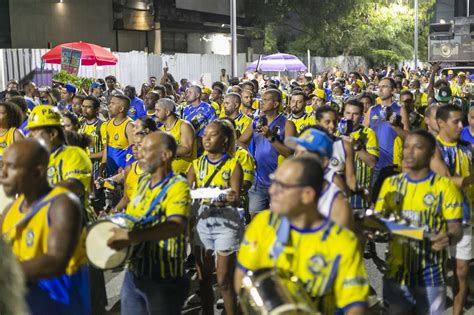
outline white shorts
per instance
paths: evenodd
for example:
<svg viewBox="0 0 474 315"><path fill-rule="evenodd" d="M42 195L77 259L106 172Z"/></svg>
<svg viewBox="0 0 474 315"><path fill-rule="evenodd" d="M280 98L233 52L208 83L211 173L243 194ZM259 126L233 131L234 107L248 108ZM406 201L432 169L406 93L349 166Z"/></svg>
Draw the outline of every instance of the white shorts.
<svg viewBox="0 0 474 315"><path fill-rule="evenodd" d="M473 238L472 231L473 231L472 226L464 226L463 229L463 236L461 240L455 245L449 247L450 255L451 257L462 260L470 260L474 258L473 252L473 248L472 239Z"/></svg>

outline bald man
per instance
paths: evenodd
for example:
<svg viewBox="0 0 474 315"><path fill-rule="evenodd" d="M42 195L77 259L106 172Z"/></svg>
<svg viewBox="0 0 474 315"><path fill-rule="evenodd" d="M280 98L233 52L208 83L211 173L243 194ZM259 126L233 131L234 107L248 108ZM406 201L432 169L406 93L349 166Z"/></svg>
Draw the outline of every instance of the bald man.
<svg viewBox="0 0 474 315"><path fill-rule="evenodd" d="M161 131L157 131L145 137L141 144L142 156L138 163L144 173L138 183L135 196L131 199L125 212L136 221L134 230L114 229L114 234L108 242L109 247L116 249L121 249L134 244L134 251L125 275L123 286L121 292L121 314L180 314L189 288L189 281L184 272L184 261L186 245L184 234L191 201L190 190L185 178L172 171L172 162L176 155L177 147L175 139L169 134Z"/></svg>
<svg viewBox="0 0 474 315"><path fill-rule="evenodd" d="M27 302L33 314L44 314L52 311L56 314L90 314L88 271L82 235L81 205L79 199L65 188L57 186L53 188L48 184L47 176L49 157L48 149L45 144L33 139L16 141L5 151L3 167L0 174L0 181L7 196L11 197L18 194L19 196L5 211L0 220L0 231L12 248L13 252L20 262L20 265L28 284Z"/></svg>

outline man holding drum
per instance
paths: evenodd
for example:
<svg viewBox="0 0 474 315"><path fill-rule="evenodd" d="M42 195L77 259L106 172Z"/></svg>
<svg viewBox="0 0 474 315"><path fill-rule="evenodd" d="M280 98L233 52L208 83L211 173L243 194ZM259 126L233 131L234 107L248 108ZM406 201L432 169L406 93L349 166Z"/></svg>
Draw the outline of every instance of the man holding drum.
<svg viewBox="0 0 474 315"><path fill-rule="evenodd" d="M5 151L3 167L1 171L0 180L7 196L20 195L7 209L4 216L0 218L0 231L12 247L13 252L21 263L21 267L28 283L28 290L27 301L32 314L45 314L49 313L71 315L90 314L91 308L89 297L89 288L88 271L84 249L81 220L82 214L79 199L65 188L57 186L53 188L48 184L47 177L49 157L48 150L44 144L32 139L16 141Z"/></svg>
<svg viewBox="0 0 474 315"><path fill-rule="evenodd" d="M254 218L246 231L238 256L238 268L235 273L235 289L240 290L245 272L274 267L288 278L297 276L312 299L313 307L323 314L334 314L337 309L351 315L365 314L367 305L366 301L369 289L366 273L356 237L351 231L332 222L316 211L323 186L323 169L317 160L306 155L285 160L271 177L271 185L269 191L271 198L270 210L265 210Z"/></svg>
<svg viewBox="0 0 474 315"><path fill-rule="evenodd" d="M172 172L172 162L176 155L177 144L174 138L165 132L157 131L145 137L142 143L139 164L144 173L140 178L134 195L126 210L126 214L135 221L135 228L131 231L120 228L113 228L114 235L109 239L108 244L112 249L119 250L135 244L135 247L125 277L121 293L121 314L180 314L189 288L189 282L184 272L184 262L186 245L184 234L191 201L189 186L184 178Z"/></svg>

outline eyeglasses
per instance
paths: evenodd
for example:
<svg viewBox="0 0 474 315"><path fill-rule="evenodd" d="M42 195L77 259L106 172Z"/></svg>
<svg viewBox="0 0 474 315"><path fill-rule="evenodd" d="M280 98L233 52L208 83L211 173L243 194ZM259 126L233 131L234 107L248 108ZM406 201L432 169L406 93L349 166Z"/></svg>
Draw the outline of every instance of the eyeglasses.
<svg viewBox="0 0 474 315"><path fill-rule="evenodd" d="M301 188L305 186L307 186L301 183L290 184L284 183L276 179L276 178L275 174L270 174L269 178L272 186L280 190L287 189L297 188Z"/></svg>

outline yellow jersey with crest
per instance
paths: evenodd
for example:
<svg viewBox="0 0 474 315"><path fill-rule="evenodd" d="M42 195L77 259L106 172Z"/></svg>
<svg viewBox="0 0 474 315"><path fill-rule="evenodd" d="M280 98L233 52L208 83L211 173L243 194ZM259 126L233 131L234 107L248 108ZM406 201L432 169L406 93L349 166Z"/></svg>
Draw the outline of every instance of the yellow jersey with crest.
<svg viewBox="0 0 474 315"><path fill-rule="evenodd" d="M144 173L140 168L140 167L137 160L131 164L130 169L127 174L124 183L124 192L127 197L128 197L130 201L134 195L134 193L138 184L140 176Z"/></svg>
<svg viewBox="0 0 474 315"><path fill-rule="evenodd" d="M196 138L194 138L192 151L192 155L189 157L175 158L172 163L172 167L173 171L179 174L186 174L193 160L197 158L197 142ZM168 133L175 139L178 146L180 145L181 141L181 127L183 123L187 123L185 120L178 118L174 126L168 131L163 124L159 129Z"/></svg>
<svg viewBox="0 0 474 315"><path fill-rule="evenodd" d="M14 134L17 129L18 128L11 127L13 128L9 128L4 134L0 135L0 161L1 161L3 157L3 153L7 147L13 143L16 139L14 139Z"/></svg>
<svg viewBox="0 0 474 315"><path fill-rule="evenodd" d="M124 150L127 150L130 144L133 139L128 139L126 133L126 128L129 123L133 123L132 119L126 116L126 119L121 123L117 125L115 122L116 118L113 118L107 122L106 129L106 133L107 145L112 148Z"/></svg>
<svg viewBox="0 0 474 315"><path fill-rule="evenodd" d="M126 214L138 220L136 228L143 228L156 225L174 217L180 217L187 221L191 204L190 189L185 178L172 172L171 172L159 182L152 185L151 174L143 174L140 178L135 192L126 209ZM143 242L135 246L129 266L129 270L134 273L137 277L145 277L157 280L184 276L184 261L186 248L185 237L184 233L178 236L158 241Z"/></svg>
<svg viewBox="0 0 474 315"><path fill-rule="evenodd" d="M299 117L296 117L292 114L288 116L288 120L292 121L295 125L297 133L298 135L305 127L309 126L317 124L316 123L316 122L313 115L311 114L305 113Z"/></svg>
<svg viewBox="0 0 474 315"><path fill-rule="evenodd" d="M237 134L237 139L244 133L247 128L252 122L252 118L246 115L245 115L239 111L238 115L234 118L230 118L234 121L235 125L235 129ZM222 118L228 117L225 113L225 111L223 111L219 117Z"/></svg>
<svg viewBox="0 0 474 315"><path fill-rule="evenodd" d="M213 174L217 167L223 162L222 166L213 178L207 187L214 187L222 189L230 188L230 180L233 172L236 167L238 161L235 157L231 157L226 152L218 161L214 162L209 160L208 154L204 154L199 158L193 161L192 165L194 169L196 180L196 188L204 187L208 180Z"/></svg>
<svg viewBox="0 0 474 315"><path fill-rule="evenodd" d="M423 228L429 232L442 232L447 230L447 224L451 221L462 221L463 216L462 207L462 196L460 190L447 178L438 175L430 171L425 178L418 180L413 180L405 173L389 177L383 183L374 209L387 215L393 213L409 221L410 225ZM433 252L431 248L431 243L428 239L421 241L414 241L394 235L389 244L389 250L386 262L387 270L385 277L397 283L405 285L428 286L440 286L445 284L445 274L444 265L446 258L446 251Z"/></svg>
<svg viewBox="0 0 474 315"><path fill-rule="evenodd" d="M290 225L288 241L284 246L281 253L276 257L271 252L276 241L282 218L266 209L254 218L247 229L238 254L238 268L245 272L266 268L275 268L285 275L298 277L313 300L315 305L322 314L335 314L337 310L341 310L358 304L366 306L366 301L369 291L368 280L356 237L352 232L325 219L319 227L308 229L300 229Z"/></svg>
<svg viewBox="0 0 474 315"><path fill-rule="evenodd" d="M89 202L89 195L92 172L92 163L84 149L73 146L61 145L52 150L50 157L48 166L47 177L49 184L53 186L62 181L71 180L80 184L84 189L84 200L80 200L83 202L87 215L86 219L89 221L95 220L95 214Z"/></svg>

